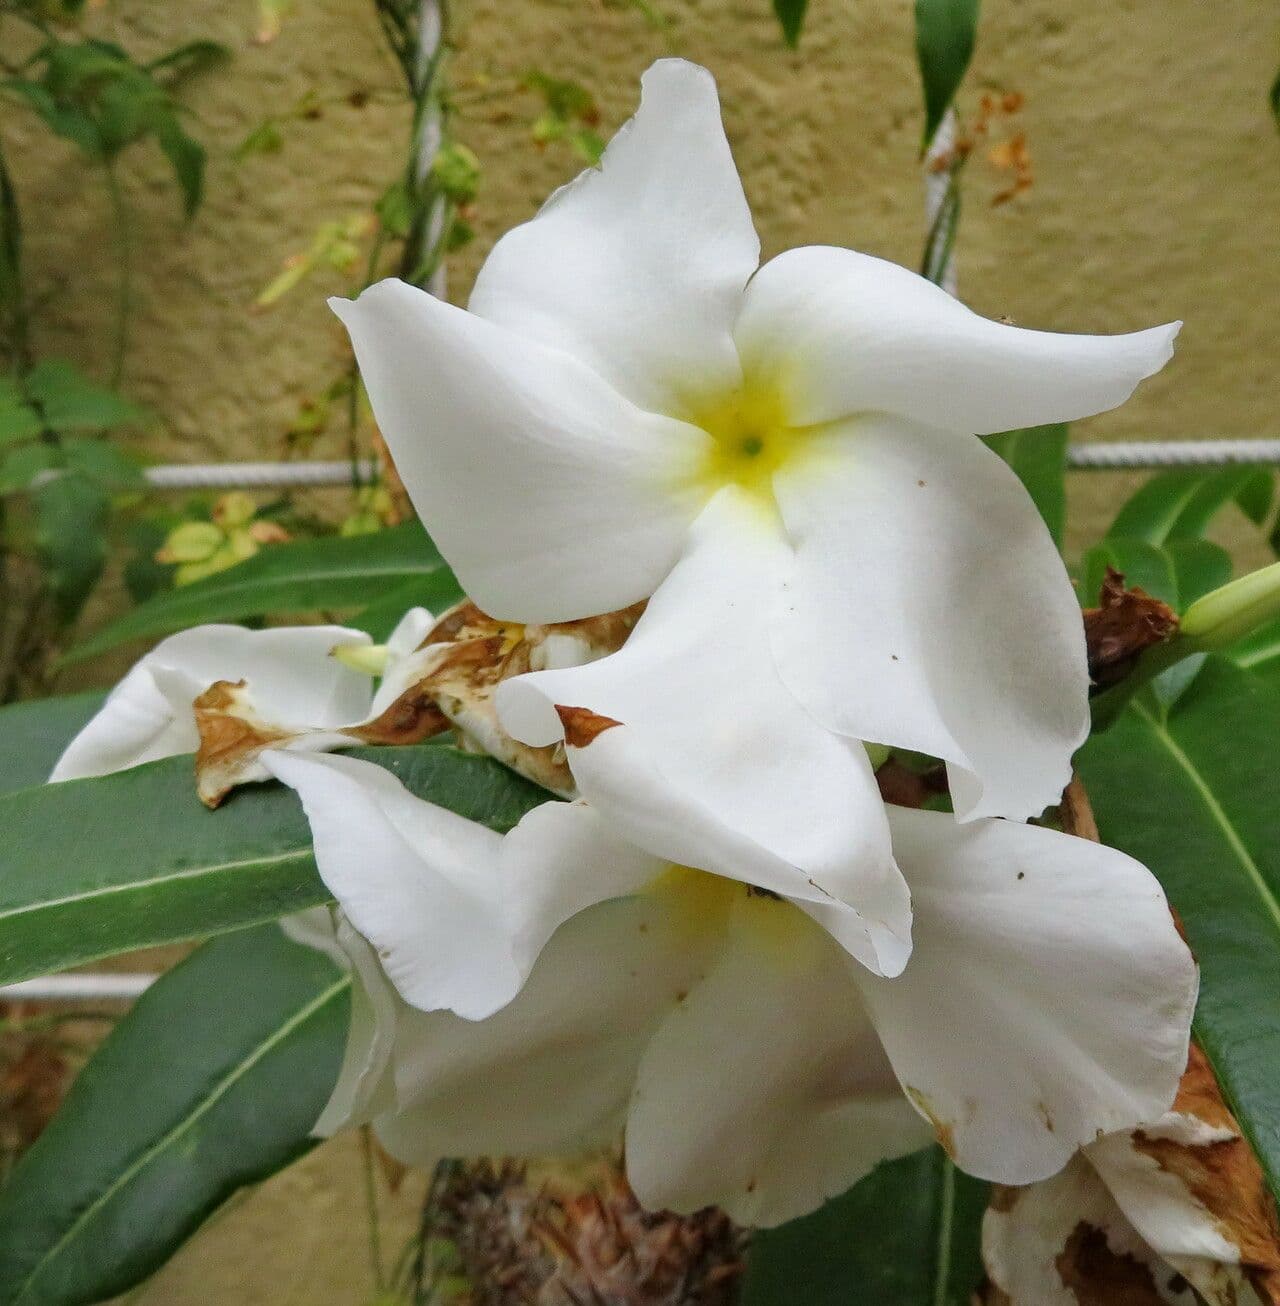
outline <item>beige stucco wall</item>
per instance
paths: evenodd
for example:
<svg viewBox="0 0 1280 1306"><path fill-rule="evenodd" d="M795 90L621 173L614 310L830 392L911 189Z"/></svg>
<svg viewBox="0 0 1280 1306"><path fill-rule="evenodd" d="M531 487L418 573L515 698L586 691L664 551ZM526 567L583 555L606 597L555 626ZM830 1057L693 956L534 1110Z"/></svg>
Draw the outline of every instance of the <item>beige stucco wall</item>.
<svg viewBox="0 0 1280 1306"><path fill-rule="evenodd" d="M1280 143L1264 102L1280 48L1280 10L1252 0L986 0L972 85L1024 91L1036 186L1009 206L989 207L999 181L990 169L973 170L960 251L961 291L978 310L1053 329L1123 330L1179 316L1187 321L1176 362L1123 410L1081 425L1080 437L1279 435L1274 398L1280 270L1274 230L1280 207ZM322 299L344 283L337 273L313 281L268 314L249 311L255 294L322 221L364 209L395 171L407 127L395 73L366 0L300 0L275 44L253 46L254 0L113 0L94 17L94 26L145 52L197 35L215 36L236 52L231 66L207 75L187 96L211 156L205 207L192 225L182 226L162 161L148 149L132 156L125 179L139 218L139 306L128 380L161 416L150 451L180 460L272 456L299 402L332 375L342 346ZM766 0L658 0L671 26L656 32L623 0L459 0L461 49L453 75L466 100L458 129L486 166L475 244L456 260L454 294L462 297L486 248L578 166L565 148L537 151L528 138L531 96L475 95L479 77L497 92L531 66L578 79L597 93L608 129L631 110L639 72L655 56L675 51L708 64L722 82L726 119L768 254L805 241L844 243L914 264L921 244L920 184L914 157L920 122L908 0L816 0L801 51L782 50ZM112 286L106 208L99 185L19 109L5 104L3 128L29 217L29 261L36 280L56 295L41 316L40 343L95 365L105 359ZM375 92L363 109L334 103L319 120L288 124L282 152L234 162L233 148L263 115L284 112L311 88L337 100L349 88ZM1078 540L1103 523L1126 478L1077 475L1072 486Z"/></svg>
<svg viewBox="0 0 1280 1306"><path fill-rule="evenodd" d="M1037 183L1011 206L989 207L997 179L975 168L959 251L962 294L980 311L1047 328L1121 331L1180 316L1187 321L1176 362L1123 410L1081 425L1079 437L1280 436L1275 395L1280 295L1280 143L1264 102L1280 49L1280 10L1260 0L986 0L973 85L1022 90ZM173 460L272 457L299 402L333 375L343 347L322 300L343 278L319 278L265 315L249 311L255 294L322 221L366 208L396 171L408 124L395 73L366 0L301 0L274 45L253 46L254 0L117 0L95 15L92 25L145 53L203 34L234 48L232 64L203 78L187 97L211 156L204 210L184 228L162 160L145 151L131 157L125 183L139 220L138 318L127 380L161 417L148 449ZM655 56L674 51L709 64L721 82L728 125L768 255L795 243L839 242L914 264L921 244L921 197L915 153L920 121L908 0L812 0L813 17L799 54L782 50L765 0L655 0L672 20L668 32L654 32L621 0L454 0L463 21L456 84L501 86L532 66L580 80L597 92L608 128L631 110L639 72ZM363 1230L351 1147L340 1143L269 1186L189 1252L140 1300L150 1304L368 1301ZM73 154L6 102L0 124L27 211L30 276L54 297L41 313L40 345L101 367L113 286L104 195ZM461 298L486 247L577 167L566 150L536 151L526 135L534 103L528 97L471 104L458 129L486 166L476 244L457 260L452 285ZM235 163L233 148L263 115L284 112L312 87L336 99L356 88L375 92L363 109L336 102L317 120L287 125L283 151ZM1078 474L1071 483L1077 541L1104 522L1127 478ZM399 1235L413 1215L401 1201L392 1220Z"/></svg>

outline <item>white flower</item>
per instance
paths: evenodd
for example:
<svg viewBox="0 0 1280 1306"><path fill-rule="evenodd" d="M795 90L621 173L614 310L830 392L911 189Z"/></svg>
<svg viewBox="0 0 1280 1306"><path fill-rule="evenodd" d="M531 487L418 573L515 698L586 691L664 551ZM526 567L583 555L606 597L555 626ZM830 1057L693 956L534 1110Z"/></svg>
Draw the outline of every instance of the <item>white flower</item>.
<svg viewBox="0 0 1280 1306"><path fill-rule="evenodd" d="M1028 817L1058 798L1087 725L1085 655L1077 602L1051 539L1014 474L972 434L1089 416L1118 404L1169 358L1175 325L1108 339L1020 330L982 319L922 278L876 258L825 246L790 250L757 269L758 241L721 126L713 79L696 65L664 59L645 75L641 107L593 170L555 194L537 217L497 242L465 311L393 280L333 305L349 329L378 421L421 516L476 603L499 620L551 622L609 612L651 595L714 530L726 555L748 547L762 569L750 582L751 623L741 607L703 615L707 591L686 595L682 611L721 656L753 637L749 658L785 733L805 714L841 737L918 750L947 760L958 814ZM729 676L705 684L704 716L723 722L747 707ZM637 710L666 714L657 685ZM853 801L870 803L865 774Z"/></svg>
<svg viewBox="0 0 1280 1306"><path fill-rule="evenodd" d="M744 1223L773 1224L802 1214L854 1182L880 1159L919 1147L932 1128L964 1170L1008 1183L1027 1183L1058 1171L1081 1144L1165 1111L1185 1062L1197 972L1153 877L1125 854L1048 830L989 819L962 825L946 814L890 809L892 844L914 898L916 947L903 975L885 980L857 962L845 910L787 889L761 893L752 861L703 869L675 864L665 835L631 841L586 803L546 803L503 838L409 795L388 772L356 759L267 752L263 763L300 794L313 829L318 869L349 922L339 933L359 980L348 1058L322 1127L373 1119L386 1147L409 1164L466 1154L558 1155L606 1143L625 1127L627 1174L643 1204L689 1211L713 1202Z"/></svg>
<svg viewBox="0 0 1280 1306"><path fill-rule="evenodd" d="M339 626L286 627L255 631L232 625L204 625L172 635L137 662L109 694L102 707L67 746L51 774L51 782L99 776L170 756L195 752L201 743L192 702L217 682L243 683L253 702L270 704L271 720L285 731L303 733L312 747L350 745L357 741L341 735L318 738L313 732L333 732L365 721L393 702L417 669L410 655L432 622L429 614L421 608L408 611L389 640L383 679L375 695L372 677L331 654L371 646L368 634ZM266 772L251 766L239 779L266 779Z"/></svg>

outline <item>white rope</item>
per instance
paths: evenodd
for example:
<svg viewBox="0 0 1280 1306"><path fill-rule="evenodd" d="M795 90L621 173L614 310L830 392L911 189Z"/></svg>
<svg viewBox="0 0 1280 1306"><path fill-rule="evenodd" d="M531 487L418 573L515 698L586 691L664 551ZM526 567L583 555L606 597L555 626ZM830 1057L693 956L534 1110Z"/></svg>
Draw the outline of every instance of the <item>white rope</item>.
<svg viewBox="0 0 1280 1306"><path fill-rule="evenodd" d="M131 1001L138 997L157 980L158 975L147 973L78 973L52 976L24 981L0 987L0 1001L27 1001L65 1003L89 1001Z"/></svg>
<svg viewBox="0 0 1280 1306"><path fill-rule="evenodd" d="M1213 439L1166 442L1105 442L1070 446L1068 450L1068 466L1079 469L1105 469L1205 467L1252 464L1280 464L1280 439Z"/></svg>

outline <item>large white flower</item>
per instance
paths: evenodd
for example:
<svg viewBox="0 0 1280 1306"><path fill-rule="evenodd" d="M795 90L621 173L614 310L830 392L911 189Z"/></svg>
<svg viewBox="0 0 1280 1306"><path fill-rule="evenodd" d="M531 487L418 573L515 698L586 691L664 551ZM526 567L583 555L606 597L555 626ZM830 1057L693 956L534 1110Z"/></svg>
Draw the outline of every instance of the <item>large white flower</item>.
<svg viewBox="0 0 1280 1306"><path fill-rule="evenodd" d="M859 940L834 905L817 912L800 879L761 891L752 861L697 870L674 863L669 841L652 830L633 840L586 803L546 803L502 837L413 797L386 771L353 758L266 752L263 763L299 792L312 826L318 867L348 922L341 935L360 982L347 1061L323 1128L372 1119L389 1150L413 1164L461 1154L559 1154L604 1143L625 1127L627 1174L643 1204L687 1211L718 1203L743 1223L775 1223L802 1214L853 1183L878 1160L918 1147L932 1130L965 1170L1008 1183L1027 1183L1059 1170L1082 1142L1158 1115L1170 1104L1185 1060L1197 973L1156 882L1136 861L1105 847L1040 828L986 819L961 826L948 814L889 809L893 848L914 897L916 947L903 975L886 980L855 960Z"/></svg>
<svg viewBox="0 0 1280 1306"><path fill-rule="evenodd" d="M973 434L1078 418L1116 406L1169 358L1175 326L1106 338L1026 331L984 320L920 277L879 259L832 247L797 248L758 268L758 241L720 122L715 85L702 68L664 59L645 75L640 111L609 145L600 167L555 194L533 220L507 234L491 252L465 312L395 280L333 305L350 332L377 418L419 512L476 603L500 620L551 622L610 612L655 593L696 539L723 532L722 550L749 549L756 564L749 623L741 607L701 615L708 593L685 597L685 613L720 651L755 639L749 658L780 712L784 695L832 733L944 757L959 816L1030 816L1058 798L1087 725L1085 656L1077 602L1049 536L1017 479ZM742 710L739 687L723 676L703 714L724 722ZM658 689L634 711L664 711ZM724 508L726 491L755 509Z"/></svg>

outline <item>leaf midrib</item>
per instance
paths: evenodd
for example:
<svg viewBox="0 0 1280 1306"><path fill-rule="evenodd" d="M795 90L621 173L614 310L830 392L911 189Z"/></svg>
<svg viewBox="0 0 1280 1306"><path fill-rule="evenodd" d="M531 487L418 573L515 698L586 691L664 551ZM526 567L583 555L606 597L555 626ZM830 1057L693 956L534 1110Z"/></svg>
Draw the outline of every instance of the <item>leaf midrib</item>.
<svg viewBox="0 0 1280 1306"><path fill-rule="evenodd" d="M87 901L100 897L168 884L176 881L250 867L284 863L295 860L305 860L310 852L296 849L285 852L200 865L145 879L119 884L104 885L78 893L67 894L59 898L24 904L0 911L0 923L29 914Z"/></svg>
<svg viewBox="0 0 1280 1306"><path fill-rule="evenodd" d="M1211 788L1194 763L1161 722L1140 704L1135 704L1135 710L1146 722L1156 737L1190 781L1256 890L1259 898L1266 908L1278 933L1280 933L1280 905L1253 857Z"/></svg>
<svg viewBox="0 0 1280 1306"><path fill-rule="evenodd" d="M46 1268L98 1213L157 1156L184 1135L256 1065L274 1048L330 1001L351 986L351 976L345 974L301 1008L230 1070L199 1103L193 1110L137 1158L87 1207L80 1213L62 1236L40 1259L23 1281L12 1301L15 1306L25 1298Z"/></svg>

